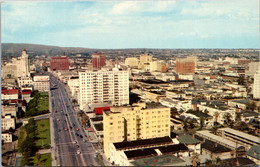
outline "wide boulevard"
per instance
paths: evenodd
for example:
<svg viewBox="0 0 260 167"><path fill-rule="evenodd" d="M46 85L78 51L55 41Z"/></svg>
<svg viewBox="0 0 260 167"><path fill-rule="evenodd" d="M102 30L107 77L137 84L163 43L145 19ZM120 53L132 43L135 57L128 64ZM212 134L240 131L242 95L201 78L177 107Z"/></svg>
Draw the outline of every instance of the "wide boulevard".
<svg viewBox="0 0 260 167"><path fill-rule="evenodd" d="M62 83L54 77L52 76L50 77L51 89L51 97L52 115L51 113L52 121L52 129L54 136L53 136L55 156L56 162L58 166L97 166L98 164L94 158L96 151L93 146L89 141L87 136L80 124L77 116L77 112L72 107L71 101L63 83Z"/></svg>

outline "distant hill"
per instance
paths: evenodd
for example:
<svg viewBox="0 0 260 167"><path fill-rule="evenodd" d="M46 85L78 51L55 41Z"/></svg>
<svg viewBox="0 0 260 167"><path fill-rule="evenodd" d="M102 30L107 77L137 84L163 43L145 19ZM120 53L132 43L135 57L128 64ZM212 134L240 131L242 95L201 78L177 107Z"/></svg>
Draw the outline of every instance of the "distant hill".
<svg viewBox="0 0 260 167"><path fill-rule="evenodd" d="M68 53L73 54L78 54L84 53L82 54L95 51L94 49L75 47L62 47L45 45L31 44L25 44L7 43L3 43L2 46L2 55L4 59L4 57L8 57L19 56L24 48L25 49L28 51L28 52L30 56L43 55L53 56L60 55L67 55Z"/></svg>

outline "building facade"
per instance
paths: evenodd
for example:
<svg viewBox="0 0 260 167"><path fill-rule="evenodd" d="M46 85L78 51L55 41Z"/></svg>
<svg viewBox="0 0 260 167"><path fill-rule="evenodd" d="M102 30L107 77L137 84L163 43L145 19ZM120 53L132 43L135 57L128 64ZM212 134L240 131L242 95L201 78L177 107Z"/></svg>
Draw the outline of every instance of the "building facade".
<svg viewBox="0 0 260 167"><path fill-rule="evenodd" d="M2 129L5 130L9 130L11 128L15 129L15 118L10 115L5 115L7 116L2 116L1 125L2 125Z"/></svg>
<svg viewBox="0 0 260 167"><path fill-rule="evenodd" d="M69 70L69 61L68 57L51 57L50 62L50 67L51 71L64 70Z"/></svg>
<svg viewBox="0 0 260 167"><path fill-rule="evenodd" d="M146 104L144 103L140 103L132 106L111 107L109 111L104 111L103 117L104 131L104 149L105 153L108 158L110 157L109 148L109 144L114 142L131 141L135 140L152 138L159 137L170 136L170 108L161 105L157 103Z"/></svg>
<svg viewBox="0 0 260 167"><path fill-rule="evenodd" d="M197 62L197 57L195 56L190 56L186 58L177 58L176 61L176 67L175 69L176 73L187 74L193 74L195 71L196 66Z"/></svg>
<svg viewBox="0 0 260 167"><path fill-rule="evenodd" d="M34 79L33 84L34 90L37 90L41 92L48 92L50 89L50 85L49 76L34 76L33 81Z"/></svg>
<svg viewBox="0 0 260 167"><path fill-rule="evenodd" d="M129 104L129 71L121 71L118 69L112 69L114 70L106 71L94 71L80 72L79 75L79 89L80 89L79 98L80 110L87 109L88 105L95 104L101 104L105 103L114 105L118 105Z"/></svg>
<svg viewBox="0 0 260 167"><path fill-rule="evenodd" d="M94 69L100 69L104 66L106 65L106 60L105 56L106 57L103 53L99 52L97 53L92 55L92 65Z"/></svg>

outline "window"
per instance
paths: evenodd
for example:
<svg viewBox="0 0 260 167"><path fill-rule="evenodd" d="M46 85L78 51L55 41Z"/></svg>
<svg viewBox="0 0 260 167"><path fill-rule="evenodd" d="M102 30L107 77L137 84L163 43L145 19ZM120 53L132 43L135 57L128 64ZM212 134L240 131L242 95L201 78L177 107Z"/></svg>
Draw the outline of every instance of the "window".
<svg viewBox="0 0 260 167"><path fill-rule="evenodd" d="M113 123L110 123L110 125L113 125Z"/></svg>

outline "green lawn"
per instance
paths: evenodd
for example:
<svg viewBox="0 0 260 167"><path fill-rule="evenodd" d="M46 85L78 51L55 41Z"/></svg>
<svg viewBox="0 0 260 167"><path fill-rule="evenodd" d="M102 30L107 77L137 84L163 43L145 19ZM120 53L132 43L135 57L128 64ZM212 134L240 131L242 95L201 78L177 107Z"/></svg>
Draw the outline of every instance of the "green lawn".
<svg viewBox="0 0 260 167"><path fill-rule="evenodd" d="M37 130L38 134L37 132L37 137L40 139L36 140L36 146L39 146L41 148L45 148L42 146L46 145L50 145L50 123L49 119L46 119L42 120L36 121Z"/></svg>
<svg viewBox="0 0 260 167"><path fill-rule="evenodd" d="M49 153L47 154L41 154L39 155L40 159L38 161L37 156L37 155L33 157L32 158L33 166L51 166L51 154Z"/></svg>
<svg viewBox="0 0 260 167"><path fill-rule="evenodd" d="M49 100L48 93L46 92L40 92L40 96L37 107L39 111L48 110L49 110Z"/></svg>

